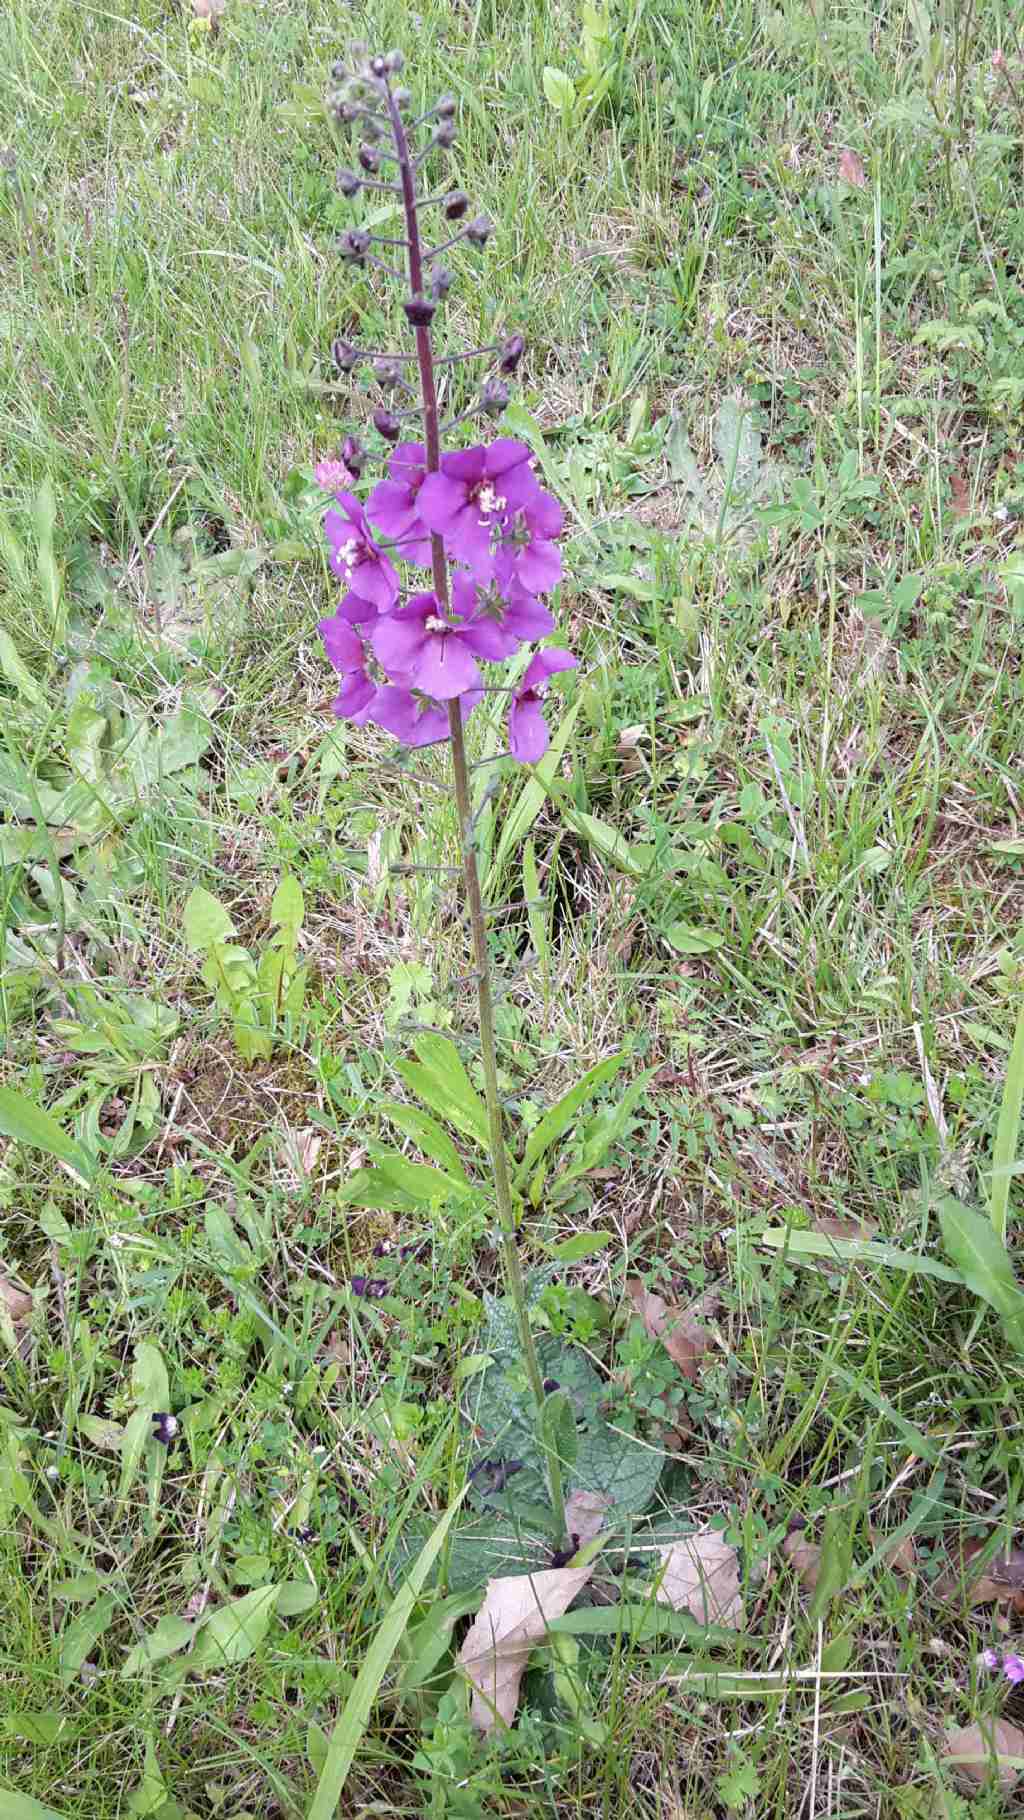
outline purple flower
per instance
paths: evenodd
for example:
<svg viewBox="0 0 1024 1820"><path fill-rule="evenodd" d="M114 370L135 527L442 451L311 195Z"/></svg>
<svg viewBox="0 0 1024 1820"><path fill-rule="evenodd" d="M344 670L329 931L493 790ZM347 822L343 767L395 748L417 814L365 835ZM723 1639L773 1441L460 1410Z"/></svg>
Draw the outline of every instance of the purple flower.
<svg viewBox="0 0 1024 1820"><path fill-rule="evenodd" d="M469 577L458 573L451 580L451 608L443 611L434 593L426 592L412 596L407 605L377 620L370 638L374 654L388 675L397 683L414 688L438 701L451 700L480 685L476 657L497 660L509 655L508 637L494 620L479 615L476 589Z"/></svg>
<svg viewBox="0 0 1024 1820"><path fill-rule="evenodd" d="M362 641L345 617L339 615L320 621L319 628L326 653L333 666L342 676L341 689L333 704L333 711L340 718L349 718L361 725L366 717L365 711L376 693L375 685L366 673L366 654Z"/></svg>
<svg viewBox="0 0 1024 1820"><path fill-rule="evenodd" d="M327 512L324 531L331 548L330 565L351 592L381 612L386 612L393 604L399 593L398 578L392 564L375 543L365 514L357 499L349 493L341 492L336 497L343 510Z"/></svg>
<svg viewBox="0 0 1024 1820"><path fill-rule="evenodd" d="M314 468L314 477L318 486L326 491L334 493L348 485L353 478L353 474L345 463L339 459L326 458L319 461Z"/></svg>
<svg viewBox="0 0 1024 1820"><path fill-rule="evenodd" d="M523 763L538 763L547 749L549 736L541 705L551 675L576 667L577 659L568 652L556 648L542 650L532 659L512 697L509 713L509 741L511 754Z"/></svg>
<svg viewBox="0 0 1024 1820"><path fill-rule="evenodd" d="M437 701L409 688L386 686L376 690L372 705L366 716L406 746L417 748L441 742L449 738L450 728L447 702ZM459 707L463 722L482 698L483 690L468 690L459 697Z"/></svg>
<svg viewBox="0 0 1024 1820"><path fill-rule="evenodd" d="M534 499L540 490L531 469L532 453L525 444L504 437L487 446L481 445L443 455L440 471L427 475L418 494L419 515L428 529L444 536L449 554L465 563L479 581L489 582L495 573L491 544L491 529Z"/></svg>
<svg viewBox="0 0 1024 1820"><path fill-rule="evenodd" d="M366 511L386 538L398 546L401 558L414 563L429 565L431 558L430 536L419 515L418 496L425 477L425 449L421 443L407 443L397 446L388 466L389 479L379 481L368 498Z"/></svg>
<svg viewBox="0 0 1024 1820"><path fill-rule="evenodd" d="M1002 1667L1004 1676L1013 1684L1024 1682L1024 1658L1015 1654L1004 1657Z"/></svg>
<svg viewBox="0 0 1024 1820"><path fill-rule="evenodd" d="M498 527L498 540L494 553L494 570L498 585L506 594L515 582L532 595L548 592L557 585L562 573L561 555L553 541L561 532L563 520L562 508L555 498L538 488L534 496L508 515Z"/></svg>
<svg viewBox="0 0 1024 1820"><path fill-rule="evenodd" d="M999 1652L992 1648L986 1648L981 1655L981 1664L986 1670L993 1671L998 1669L1001 1665L1001 1657Z"/></svg>

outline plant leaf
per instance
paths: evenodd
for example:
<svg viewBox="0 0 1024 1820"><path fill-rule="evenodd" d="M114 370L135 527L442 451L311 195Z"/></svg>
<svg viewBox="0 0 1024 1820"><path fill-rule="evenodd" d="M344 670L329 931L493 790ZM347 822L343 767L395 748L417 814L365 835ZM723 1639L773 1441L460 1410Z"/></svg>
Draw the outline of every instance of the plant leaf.
<svg viewBox="0 0 1024 1820"><path fill-rule="evenodd" d="M114 1618L118 1602L115 1594L106 1594L79 1614L64 1630L61 1635L59 1658L61 1683L66 1688L72 1683L95 1645L105 1632Z"/></svg>
<svg viewBox="0 0 1024 1820"><path fill-rule="evenodd" d="M185 905L183 923L185 938L190 948L203 952L217 943L232 940L236 932L228 912L212 894L200 885L193 889Z"/></svg>
<svg viewBox="0 0 1024 1820"><path fill-rule="evenodd" d="M566 1532L578 1549L596 1538L605 1527L605 1520L614 1503L608 1495L581 1490L574 1490L565 1502Z"/></svg>
<svg viewBox="0 0 1024 1820"><path fill-rule="evenodd" d="M5 1820L66 1820L66 1816L47 1806L33 1797L0 1785L0 1812Z"/></svg>
<svg viewBox="0 0 1024 1820"><path fill-rule="evenodd" d="M0 1089L0 1134L16 1141L42 1150L64 1164L87 1186L91 1183L95 1170L94 1160L85 1148L68 1135L52 1115L26 1096L3 1085Z"/></svg>
<svg viewBox="0 0 1024 1820"><path fill-rule="evenodd" d="M629 1279L625 1286L627 1295L650 1337L659 1339L684 1376L695 1383L698 1379L700 1361L711 1343L711 1333L686 1310L671 1307L657 1294L648 1290L639 1279Z"/></svg>
<svg viewBox="0 0 1024 1820"><path fill-rule="evenodd" d="M965 1727L947 1729L942 1760L966 1786L977 1787L985 1783L994 1773L1000 1787L1008 1791L1015 1787L1024 1769L1024 1731L1006 1720L996 1718L974 1723Z"/></svg>
<svg viewBox="0 0 1024 1820"><path fill-rule="evenodd" d="M580 694L569 708L552 739L547 752L527 780L511 809L504 818L496 852L487 873L483 892L485 900L493 898L504 863L528 833L546 800L579 715L583 699ZM515 425L515 434L523 432Z"/></svg>
<svg viewBox="0 0 1024 1820"><path fill-rule="evenodd" d="M439 1122L421 1109L399 1101L384 1101L377 1104L376 1109L401 1131L414 1140L421 1150L455 1182L465 1185L467 1180L465 1169L455 1144Z"/></svg>
<svg viewBox="0 0 1024 1820"><path fill-rule="evenodd" d="M293 875L285 874L277 885L271 902L270 915L271 922L282 929L293 942L302 926L304 915L304 898L300 884Z"/></svg>
<svg viewBox="0 0 1024 1820"><path fill-rule="evenodd" d="M517 1187L522 1185L539 1159L573 1122L580 1107L620 1070L627 1058L625 1051L597 1063L553 1106L548 1109L529 1136L516 1177Z"/></svg>
<svg viewBox="0 0 1024 1820"><path fill-rule="evenodd" d="M152 1631L129 1651L121 1667L121 1678L131 1678L143 1673L146 1669L184 1649L192 1640L195 1634L195 1625L173 1614L167 1614L159 1619Z"/></svg>
<svg viewBox="0 0 1024 1820"><path fill-rule="evenodd" d="M667 1545L659 1550L662 1571L654 1590L654 1597L678 1611L687 1611L701 1624L713 1623L737 1629L743 1626L744 1614L736 1551L717 1531L705 1530Z"/></svg>
<svg viewBox="0 0 1024 1820"><path fill-rule="evenodd" d="M518 1705L520 1683L531 1652L545 1639L548 1623L561 1616L593 1575L593 1563L586 1566L550 1569L534 1574L489 1580L482 1605L460 1651L457 1661L473 1687L470 1720L485 1735L499 1719L511 1725Z"/></svg>
<svg viewBox="0 0 1024 1820"><path fill-rule="evenodd" d="M275 1610L280 1588L276 1583L257 1588L218 1608L203 1621L202 1630L188 1664L190 1672L202 1672L240 1663L248 1659L264 1640Z"/></svg>
<svg viewBox="0 0 1024 1820"><path fill-rule="evenodd" d="M950 1197L943 1197L937 1205L945 1249L959 1267L965 1284L1002 1316L1007 1337L1018 1352L1024 1353L1024 1293L1017 1282L1010 1257L990 1221L979 1212Z"/></svg>
<svg viewBox="0 0 1024 1820"><path fill-rule="evenodd" d="M1024 1091L1024 1002L1019 1011L1006 1075L994 1147L990 1207L991 1224L998 1238L1005 1244L1010 1180L1016 1157Z"/></svg>
<svg viewBox="0 0 1024 1820"><path fill-rule="evenodd" d="M796 1262L805 1263L810 1259L828 1258L834 1262L868 1263L928 1276L947 1282L963 1285L965 1279L961 1273L928 1257L906 1252L885 1243L834 1238L825 1234L786 1227L773 1226L752 1231L748 1234L756 1243L785 1251Z"/></svg>

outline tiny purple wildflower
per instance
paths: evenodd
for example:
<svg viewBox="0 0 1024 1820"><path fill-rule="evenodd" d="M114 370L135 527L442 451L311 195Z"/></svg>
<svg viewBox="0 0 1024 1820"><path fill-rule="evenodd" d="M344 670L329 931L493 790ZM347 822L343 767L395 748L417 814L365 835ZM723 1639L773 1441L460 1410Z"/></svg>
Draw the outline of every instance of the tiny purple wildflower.
<svg viewBox="0 0 1024 1820"><path fill-rule="evenodd" d="M1002 1665L1003 1675L1014 1685L1024 1682L1024 1657L1014 1654L1004 1657Z"/></svg>
<svg viewBox="0 0 1024 1820"><path fill-rule="evenodd" d="M398 597L399 589L398 577L391 563L375 542L363 508L353 494L342 492L336 496L342 510L327 512L324 526L327 539L331 547L330 565L352 593L367 601L380 612L387 612Z"/></svg>
<svg viewBox="0 0 1024 1820"><path fill-rule="evenodd" d="M994 1671L1001 1667L1001 1657L998 1651L992 1648L986 1648L981 1654L980 1661L985 1670Z"/></svg>
<svg viewBox="0 0 1024 1820"><path fill-rule="evenodd" d="M530 662L513 694L509 711L509 741L511 754L521 762L537 763L547 750L549 736L541 705L550 678L553 674L575 668L578 660L568 652L557 648L541 650Z"/></svg>

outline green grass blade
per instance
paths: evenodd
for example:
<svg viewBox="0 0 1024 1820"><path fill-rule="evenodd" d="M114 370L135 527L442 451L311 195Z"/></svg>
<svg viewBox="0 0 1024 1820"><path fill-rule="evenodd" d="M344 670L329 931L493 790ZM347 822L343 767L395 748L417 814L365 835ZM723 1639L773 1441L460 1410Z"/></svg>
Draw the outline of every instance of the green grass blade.
<svg viewBox="0 0 1024 1820"><path fill-rule="evenodd" d="M1010 1179L1017 1151L1022 1105L1024 1101L1024 1001L1018 1013L1015 1033L1006 1075L993 1155L993 1166L990 1199L990 1216L993 1228L1001 1242L1005 1244L1008 1215Z"/></svg>
<svg viewBox="0 0 1024 1820"><path fill-rule="evenodd" d="M467 1485L441 1517L390 1606L365 1659L330 1738L329 1750L308 1815L308 1820L332 1820L350 1768L363 1735L380 1685L403 1635L415 1603L466 1494Z"/></svg>

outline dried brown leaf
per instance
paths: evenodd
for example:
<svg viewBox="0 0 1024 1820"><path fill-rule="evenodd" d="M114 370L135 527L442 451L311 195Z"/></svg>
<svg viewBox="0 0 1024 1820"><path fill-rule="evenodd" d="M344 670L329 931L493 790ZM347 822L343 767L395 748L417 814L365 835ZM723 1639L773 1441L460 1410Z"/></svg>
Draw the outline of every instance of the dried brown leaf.
<svg viewBox="0 0 1024 1820"><path fill-rule="evenodd" d="M650 1337L660 1339L669 1355L688 1379L697 1381L701 1359L711 1344L711 1333L686 1310L668 1305L662 1297L648 1290L639 1279L629 1279L625 1285L627 1295Z"/></svg>
<svg viewBox="0 0 1024 1820"><path fill-rule="evenodd" d="M736 1550L716 1531L706 1530L663 1547L658 1551L663 1570L655 1591L655 1598L679 1611L687 1611L700 1623L711 1623L737 1629L745 1622Z"/></svg>
<svg viewBox="0 0 1024 1820"><path fill-rule="evenodd" d="M804 1528L797 1528L790 1533L782 1544L782 1553L792 1567L803 1587L809 1592L813 1592L817 1585L821 1564L821 1547L806 1539Z"/></svg>
<svg viewBox="0 0 1024 1820"><path fill-rule="evenodd" d="M913 1537L909 1536L887 1549L885 1557L886 1563L893 1572L909 1578L917 1572L917 1560L916 1549ZM870 1535L873 1546L877 1548L883 1545L885 1541L884 1534L871 1527Z"/></svg>
<svg viewBox="0 0 1024 1820"><path fill-rule="evenodd" d="M953 470L950 474L950 510L955 517L964 517L969 515L971 507L970 487L966 477L960 470Z"/></svg>
<svg viewBox="0 0 1024 1820"><path fill-rule="evenodd" d="M1013 1790L1024 1771L1024 1731L1005 1720L997 1718L946 1731L943 1759L965 1786L976 1787L987 1781L994 1771L1000 1787L1005 1790Z"/></svg>
<svg viewBox="0 0 1024 1820"><path fill-rule="evenodd" d="M842 1240L870 1240L876 1236L878 1229L877 1224L867 1219L860 1220L833 1216L818 1216L813 1223L813 1229L817 1232L829 1237Z"/></svg>
<svg viewBox="0 0 1024 1820"><path fill-rule="evenodd" d="M527 1575L501 1577L488 1581L484 1600L459 1653L458 1664L472 1684L471 1721L482 1733L487 1734L499 1719L510 1725L515 1717L521 1679L533 1647L543 1641L549 1623L562 1615L595 1571L593 1563L585 1567L550 1569Z"/></svg>
<svg viewBox="0 0 1024 1820"><path fill-rule="evenodd" d="M565 1505L566 1533L574 1542L577 1547L582 1547L595 1538L603 1529L605 1515L615 1502L611 1496L580 1489L570 1493Z"/></svg>
<svg viewBox="0 0 1024 1820"><path fill-rule="evenodd" d="M867 179L863 163L858 154L847 148L841 152L838 163L839 179L853 186L862 188L866 187Z"/></svg>
<svg viewBox="0 0 1024 1820"><path fill-rule="evenodd" d="M18 1324L25 1321L32 1312L32 1297L21 1289L7 1276L0 1272L0 1300L13 1323Z"/></svg>
<svg viewBox="0 0 1024 1820"><path fill-rule="evenodd" d="M933 1591L941 1598L953 1601L964 1597L969 1607L994 1603L1014 1603L1024 1591L1024 1548L1014 1546L997 1556L984 1567L972 1567L974 1560L986 1547L982 1538L968 1538L958 1550L948 1569L935 1580Z"/></svg>

